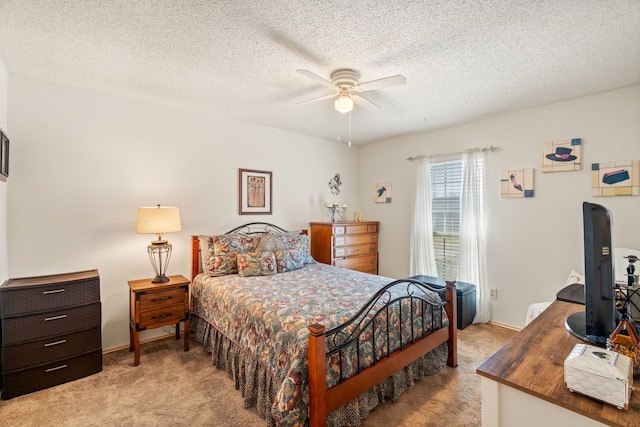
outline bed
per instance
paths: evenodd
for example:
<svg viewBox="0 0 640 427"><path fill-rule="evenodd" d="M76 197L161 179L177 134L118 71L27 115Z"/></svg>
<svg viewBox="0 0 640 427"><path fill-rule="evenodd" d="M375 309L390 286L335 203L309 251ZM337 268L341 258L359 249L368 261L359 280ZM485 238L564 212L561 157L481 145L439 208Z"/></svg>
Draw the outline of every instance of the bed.
<svg viewBox="0 0 640 427"><path fill-rule="evenodd" d="M417 380L439 371L445 364L451 367L457 366L456 319L456 285L450 284L442 291L415 280L396 280L326 265L313 261L308 251L308 237L305 232L289 232L272 224L255 222L243 225L220 235L192 235L191 331L218 368L226 370L243 396L245 407L254 407L268 426L293 426L358 425L371 409L388 398L394 400Z"/></svg>

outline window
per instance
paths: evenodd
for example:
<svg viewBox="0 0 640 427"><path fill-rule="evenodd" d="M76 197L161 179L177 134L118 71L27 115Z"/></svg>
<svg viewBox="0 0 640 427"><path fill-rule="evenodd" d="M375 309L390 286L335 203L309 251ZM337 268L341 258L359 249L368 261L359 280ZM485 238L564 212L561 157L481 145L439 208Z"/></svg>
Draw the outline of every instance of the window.
<svg viewBox="0 0 640 427"><path fill-rule="evenodd" d="M431 164L432 219L434 253L439 276L448 280L456 280L458 263L462 184L462 159L448 162L436 163Z"/></svg>
<svg viewBox="0 0 640 427"><path fill-rule="evenodd" d="M432 217L434 253L439 276L447 280L456 280L460 247L460 225L463 219L461 202L463 183L463 160L458 160L431 164ZM483 173L484 169L483 160L471 164L477 168L476 173L477 178L476 183L477 188L470 190L475 194L483 194ZM483 197L476 198L480 204L479 208L482 212Z"/></svg>

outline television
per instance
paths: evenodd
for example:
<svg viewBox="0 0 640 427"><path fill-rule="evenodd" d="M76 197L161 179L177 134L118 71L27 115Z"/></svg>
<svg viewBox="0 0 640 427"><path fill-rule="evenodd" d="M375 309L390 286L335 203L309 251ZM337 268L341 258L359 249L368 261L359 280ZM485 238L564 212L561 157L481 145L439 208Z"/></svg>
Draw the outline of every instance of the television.
<svg viewBox="0 0 640 427"><path fill-rule="evenodd" d="M584 293L585 310L571 315L567 318L565 325L569 332L586 342L597 345L606 345L606 340L614 330L619 319L619 314L616 308L615 299L614 259L611 234L612 220L611 214L607 208L597 204L583 202L584 255L585 278Z"/></svg>

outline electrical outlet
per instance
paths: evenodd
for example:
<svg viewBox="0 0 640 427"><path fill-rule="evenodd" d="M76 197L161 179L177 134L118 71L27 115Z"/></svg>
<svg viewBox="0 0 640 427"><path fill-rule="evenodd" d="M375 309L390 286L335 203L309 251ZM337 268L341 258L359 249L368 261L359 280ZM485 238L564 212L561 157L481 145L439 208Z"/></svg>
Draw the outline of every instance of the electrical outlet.
<svg viewBox="0 0 640 427"><path fill-rule="evenodd" d="M493 300L497 300L497 289L495 288L491 288L490 291L490 299Z"/></svg>

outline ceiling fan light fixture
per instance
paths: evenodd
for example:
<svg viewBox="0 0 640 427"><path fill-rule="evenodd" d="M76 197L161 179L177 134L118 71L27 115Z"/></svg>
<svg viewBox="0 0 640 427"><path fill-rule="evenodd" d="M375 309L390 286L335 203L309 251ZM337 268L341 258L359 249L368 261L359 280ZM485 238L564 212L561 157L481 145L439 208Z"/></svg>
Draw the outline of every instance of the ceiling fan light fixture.
<svg viewBox="0 0 640 427"><path fill-rule="evenodd" d="M346 113L350 112L353 108L353 101L350 95L340 95L336 100L334 106L335 104L335 109L341 113Z"/></svg>

